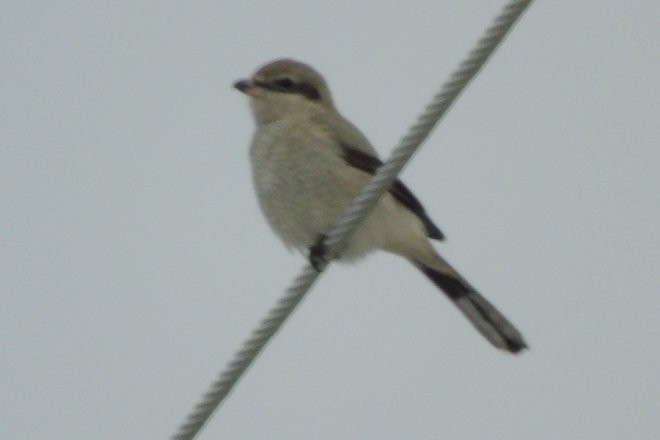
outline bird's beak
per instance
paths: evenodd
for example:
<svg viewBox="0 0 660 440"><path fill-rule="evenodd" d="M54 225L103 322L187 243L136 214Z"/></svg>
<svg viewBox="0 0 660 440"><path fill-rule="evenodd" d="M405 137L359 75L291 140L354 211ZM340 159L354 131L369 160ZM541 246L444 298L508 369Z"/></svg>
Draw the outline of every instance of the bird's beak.
<svg viewBox="0 0 660 440"><path fill-rule="evenodd" d="M248 80L237 80L232 86L243 93L248 94L251 87L251 82Z"/></svg>

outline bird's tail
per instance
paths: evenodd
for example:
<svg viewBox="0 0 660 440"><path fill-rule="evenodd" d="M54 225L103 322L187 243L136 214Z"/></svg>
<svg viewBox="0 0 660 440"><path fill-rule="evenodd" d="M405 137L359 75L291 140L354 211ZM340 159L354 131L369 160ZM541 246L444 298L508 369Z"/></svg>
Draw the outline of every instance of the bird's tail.
<svg viewBox="0 0 660 440"><path fill-rule="evenodd" d="M461 311L481 334L496 347L514 353L518 352L526 348L527 346L521 334L514 325L480 294L455 270L438 255L443 270L437 270L416 261L412 263L425 274L434 284L440 288Z"/></svg>

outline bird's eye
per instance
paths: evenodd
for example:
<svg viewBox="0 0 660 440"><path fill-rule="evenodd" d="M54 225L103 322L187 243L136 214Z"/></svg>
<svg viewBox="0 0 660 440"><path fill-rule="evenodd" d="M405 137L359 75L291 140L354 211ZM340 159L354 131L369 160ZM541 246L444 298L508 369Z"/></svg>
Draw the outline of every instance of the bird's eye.
<svg viewBox="0 0 660 440"><path fill-rule="evenodd" d="M294 83L292 79L287 77L283 77L276 80L275 83L279 86L286 89L289 89L293 87Z"/></svg>

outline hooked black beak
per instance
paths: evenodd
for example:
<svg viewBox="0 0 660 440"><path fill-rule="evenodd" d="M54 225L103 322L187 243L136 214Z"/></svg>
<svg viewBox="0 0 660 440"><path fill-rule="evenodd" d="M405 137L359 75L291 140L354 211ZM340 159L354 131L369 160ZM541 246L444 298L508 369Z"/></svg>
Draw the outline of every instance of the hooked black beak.
<svg viewBox="0 0 660 440"><path fill-rule="evenodd" d="M234 83L233 86L235 88L243 93L246 93L250 86L250 82L247 80L239 80Z"/></svg>

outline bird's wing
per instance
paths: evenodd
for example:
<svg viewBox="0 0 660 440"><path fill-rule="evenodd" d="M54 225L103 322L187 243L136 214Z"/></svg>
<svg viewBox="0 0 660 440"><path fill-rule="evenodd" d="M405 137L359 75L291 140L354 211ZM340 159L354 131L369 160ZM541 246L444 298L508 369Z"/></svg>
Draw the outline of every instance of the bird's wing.
<svg viewBox="0 0 660 440"><path fill-rule="evenodd" d="M423 224L427 232L427 236L434 239L441 240L445 239L444 235L428 216L423 206L403 182L397 179L389 189L389 193L401 204L418 217ZM376 171L383 163L379 158L354 147L346 143L340 142L343 158L348 165L367 173L373 175Z"/></svg>

